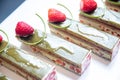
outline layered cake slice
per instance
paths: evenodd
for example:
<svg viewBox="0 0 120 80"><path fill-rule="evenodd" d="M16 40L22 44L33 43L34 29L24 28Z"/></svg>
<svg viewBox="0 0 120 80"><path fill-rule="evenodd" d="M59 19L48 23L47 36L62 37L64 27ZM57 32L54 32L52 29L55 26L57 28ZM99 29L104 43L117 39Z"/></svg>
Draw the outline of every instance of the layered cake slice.
<svg viewBox="0 0 120 80"><path fill-rule="evenodd" d="M0 74L0 80L13 80L9 78L1 73Z"/></svg>
<svg viewBox="0 0 120 80"><path fill-rule="evenodd" d="M56 11L57 14L58 12L58 11L55 10L50 8L48 11L48 19L49 23L48 24L50 28L51 31L57 35L59 35L59 36L64 38L69 41L81 46L88 49L93 51L96 54L109 60L113 60L112 59L118 52L120 44L120 42L119 38L116 38L118 37L112 35L96 29L92 27L88 26L77 21L75 21L71 19L69 19L65 17L62 17L62 19L61 19L61 15L60 17L60 19L58 15L56 19L56 17L55 12ZM59 14L63 15L64 14L60 12L59 13ZM64 20L63 22L62 20L63 18L65 19Z"/></svg>
<svg viewBox="0 0 120 80"><path fill-rule="evenodd" d="M44 56L48 58L55 63L75 73L79 75L81 75L83 73L90 63L91 57L91 51L74 44L69 42L54 35L43 32L39 30L34 30L31 26L24 22L18 22L15 30L17 39L21 41L21 42L25 44L29 47L35 52L38 52ZM28 34L26 34L26 32L31 32ZM24 28L26 31L23 31ZM27 27L27 31L25 28ZM21 30L19 29L22 28ZM19 32L20 30L20 34ZM24 37L23 35L24 33Z"/></svg>
<svg viewBox="0 0 120 80"><path fill-rule="evenodd" d="M120 0L105 0L105 3L108 8L117 12L120 12Z"/></svg>
<svg viewBox="0 0 120 80"><path fill-rule="evenodd" d="M98 7L96 2L93 0L88 0L90 2L86 2L84 1L88 1L86 0L81 0L80 9L80 21L83 23L91 26L106 32L116 36L120 38L120 13L110 10L105 7L105 5L101 6L103 7ZM89 6L85 4L90 4L90 6ZM92 1L92 5L91 3Z"/></svg>
<svg viewBox="0 0 120 80"><path fill-rule="evenodd" d="M14 46L10 44L8 44L8 42L4 40L3 39L0 43L0 65L4 66L16 73L22 76L28 80L56 80L56 74L55 67L45 62L44 62L37 58L18 48L17 48ZM0 39L1 41L1 37Z"/></svg>
<svg viewBox="0 0 120 80"><path fill-rule="evenodd" d="M69 19L66 20L66 21L60 24L56 23L52 23L50 22L48 23L51 31L57 35L66 39L67 40L76 44L84 47L91 50L96 54L109 60L113 60L112 59L118 52L120 44L120 41L118 37L112 35L96 29L92 27L90 27L86 25L80 23L76 21ZM72 24L67 28L59 28L57 27L62 27L62 25L66 24L71 22L72 20Z"/></svg>

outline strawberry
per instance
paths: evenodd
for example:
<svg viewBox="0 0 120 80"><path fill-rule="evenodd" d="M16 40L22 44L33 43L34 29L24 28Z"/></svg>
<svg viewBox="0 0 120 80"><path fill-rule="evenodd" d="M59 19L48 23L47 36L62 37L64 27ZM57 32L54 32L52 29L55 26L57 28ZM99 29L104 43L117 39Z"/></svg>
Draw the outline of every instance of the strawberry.
<svg viewBox="0 0 120 80"><path fill-rule="evenodd" d="M22 21L21 21L17 23L15 30L17 36L25 37L30 35L33 34L34 30L35 29L26 23Z"/></svg>
<svg viewBox="0 0 120 80"><path fill-rule="evenodd" d="M0 34L0 44L2 42L3 38Z"/></svg>
<svg viewBox="0 0 120 80"><path fill-rule="evenodd" d="M50 8L48 11L48 18L49 22L57 22L55 23L60 22L64 22L66 19L66 15L60 11L56 10L57 9Z"/></svg>
<svg viewBox="0 0 120 80"><path fill-rule="evenodd" d="M80 6L81 11L88 13L93 12L97 7L97 3L93 0L81 0L80 5Z"/></svg>

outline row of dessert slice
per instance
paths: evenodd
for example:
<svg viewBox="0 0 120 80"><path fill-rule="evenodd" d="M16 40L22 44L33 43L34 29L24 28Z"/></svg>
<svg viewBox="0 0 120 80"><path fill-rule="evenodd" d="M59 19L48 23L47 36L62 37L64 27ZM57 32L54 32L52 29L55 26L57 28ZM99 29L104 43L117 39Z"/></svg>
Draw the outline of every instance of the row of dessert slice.
<svg viewBox="0 0 120 80"><path fill-rule="evenodd" d="M42 32L38 30L30 29L28 29L33 31L26 31L28 32L32 32L28 34L30 35L19 34L19 28L16 28L16 32L18 40L19 40L25 44L26 44L31 47L33 51L38 52L39 52L43 55L65 68L78 74L80 74L83 72L90 62L90 53L88 50L92 50L92 51L100 56L105 58L109 60L113 60L112 59L118 52L120 44L120 42L119 38L104 32L80 23L76 21L66 18L66 15L63 13L55 9L49 9L48 14L48 18L50 30L60 36L65 38L69 41L79 45L79 47L85 49L85 50L88 49L87 51L87 52L77 48L75 44L75 47L74 44L68 42L56 36L49 34L45 34L45 32ZM24 27L24 26L19 24L21 24L20 21L17 25L21 26L19 27ZM83 67L81 69L81 66L83 66L83 62L85 59L85 63L84 61L85 66ZM25 24L27 23L21 22L25 25L31 26L27 24ZM86 55L88 56L86 59ZM22 32L20 33L25 33L23 32ZM61 41L62 40L64 41ZM80 47L81 46L83 47ZM83 54L84 53L86 54ZM81 55L82 54L84 55Z"/></svg>
<svg viewBox="0 0 120 80"><path fill-rule="evenodd" d="M91 51L88 51L91 50L92 49L94 53L95 53L101 56L110 60L114 57L117 52L118 51L120 42L119 43L119 38L116 37L101 31L87 26L88 25L84 25L76 21L69 19L64 19L66 18L65 15L62 15L63 17L61 18L57 18L57 20L55 19L49 18L49 23L51 31L57 34L58 35L63 35L60 37L64 37L69 41L70 41L79 45L81 45L79 46L76 45L66 41L56 36L49 34L45 34L45 32L42 32L38 30L31 29L29 25L23 22L20 22L16 25L20 27L18 28L17 26L16 30L17 38L24 43L31 47L35 52L39 52L56 63L66 68L67 69L76 73L79 74L83 73L89 64L90 63L91 55L90 56ZM66 25L66 23L71 24L71 25L65 26L64 27L64 23ZM50 16L58 17L51 14ZM62 14L56 13L59 14L61 17L61 15ZM6 62L1 61L4 63ZM23 32L20 31L23 30ZM22 26L22 30L21 28ZM86 49L84 48L88 48ZM72 24L71 23L72 21ZM24 29L25 28L27 29Z"/></svg>
<svg viewBox="0 0 120 80"><path fill-rule="evenodd" d="M38 52L45 56L57 64L58 64L73 72L78 74L82 74L87 67L90 63L91 55L90 56L91 50L100 56L105 58L109 60L113 60L112 59L118 52L120 44L120 42L119 38L102 31L96 29L83 24L73 20L66 18L66 15L55 9L49 9L48 14L48 18L50 30L60 36L66 38L66 39L71 42L68 42L52 34L46 34L46 32L42 32L39 30L35 30L29 25L24 22L18 22L16 29L16 36L20 41L29 46L31 47L33 51ZM80 46L77 46L78 44ZM40 17L39 14L38 16ZM71 43L72 41L73 43ZM73 44L74 42L75 44ZM76 43L77 45L75 45ZM45 23L44 24L45 26Z"/></svg>
<svg viewBox="0 0 120 80"><path fill-rule="evenodd" d="M49 64L31 55L27 52L18 48L15 46L9 43L9 40L7 34L2 30L0 30L0 31L2 35L0 35L0 65L1 65L7 68L23 77L27 79L28 80L56 80L56 71L55 66ZM12 80L10 79L9 79L6 77L2 75L0 76L0 80Z"/></svg>

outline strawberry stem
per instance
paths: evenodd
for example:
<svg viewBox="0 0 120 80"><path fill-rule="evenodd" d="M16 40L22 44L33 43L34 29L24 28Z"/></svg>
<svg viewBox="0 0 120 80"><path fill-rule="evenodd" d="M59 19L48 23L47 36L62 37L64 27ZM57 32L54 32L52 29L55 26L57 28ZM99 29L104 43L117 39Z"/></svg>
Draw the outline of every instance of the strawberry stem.
<svg viewBox="0 0 120 80"><path fill-rule="evenodd" d="M6 46L3 46L5 47L0 50L0 53L6 49L9 44L9 40L8 36L4 31L0 29L0 30L4 35L5 33L5 35L7 39L7 42Z"/></svg>

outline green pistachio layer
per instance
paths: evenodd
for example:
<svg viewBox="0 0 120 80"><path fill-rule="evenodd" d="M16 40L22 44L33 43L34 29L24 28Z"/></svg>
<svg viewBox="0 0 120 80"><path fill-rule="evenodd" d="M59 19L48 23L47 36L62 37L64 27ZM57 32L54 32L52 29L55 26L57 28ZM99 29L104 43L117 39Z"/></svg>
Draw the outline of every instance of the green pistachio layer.
<svg viewBox="0 0 120 80"><path fill-rule="evenodd" d="M1 56L7 59L13 63L19 66L27 71L32 74L40 78L41 80L52 68L52 66L42 61L41 61L35 57L28 54L24 51L17 48L13 46L9 46L5 51L1 52L0 56Z"/></svg>
<svg viewBox="0 0 120 80"><path fill-rule="evenodd" d="M120 1L119 0L117 1L111 0L107 0L108 3L118 6L120 6Z"/></svg>
<svg viewBox="0 0 120 80"><path fill-rule="evenodd" d="M12 80L10 79L4 75L0 73L0 80Z"/></svg>

